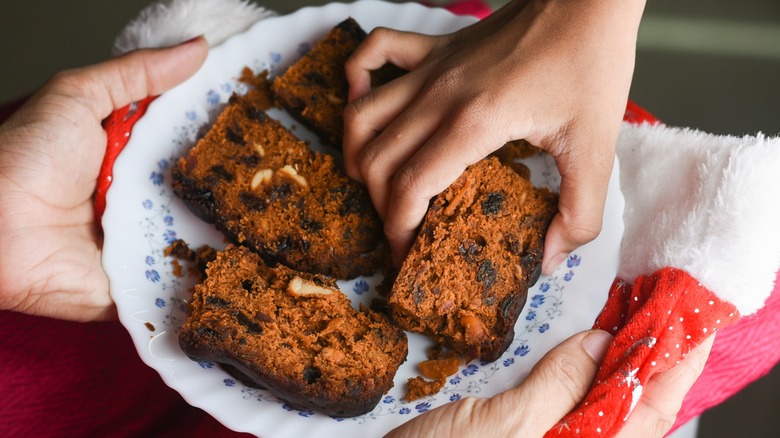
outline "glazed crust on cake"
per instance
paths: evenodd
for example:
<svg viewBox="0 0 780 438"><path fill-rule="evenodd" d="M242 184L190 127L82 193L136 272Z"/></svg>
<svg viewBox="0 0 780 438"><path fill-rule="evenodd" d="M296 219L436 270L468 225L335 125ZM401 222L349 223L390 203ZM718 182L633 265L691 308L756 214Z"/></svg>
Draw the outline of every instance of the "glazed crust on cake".
<svg viewBox="0 0 780 438"><path fill-rule="evenodd" d="M313 151L278 122L239 96L234 95L211 129L172 169L174 192L201 218L216 225L234 242L248 246L270 263L282 263L297 270L324 274L339 278L351 278L375 273L384 259L382 225L363 186L348 178L335 164L332 156Z"/></svg>
<svg viewBox="0 0 780 438"><path fill-rule="evenodd" d="M193 361L220 363L230 373L246 384L266 389L298 409L309 409L339 417L350 417L369 412L393 385L394 375L407 356L407 341L405 333L390 321L387 316L361 307L361 312L353 309L348 299L338 288L334 280L325 276L296 272L282 265L271 268L247 248L229 245L208 267L206 280L196 286L190 305L191 311L179 334L179 342L182 349Z"/></svg>
<svg viewBox="0 0 780 438"><path fill-rule="evenodd" d="M366 37L366 33L353 18L348 18L337 25L303 56L273 80L272 89L279 104L297 119L314 131L328 144L340 149L342 144L344 119L343 114L348 98L348 84L344 67L346 61ZM406 72L390 63L372 73L372 84L377 85L384 84Z"/></svg>
<svg viewBox="0 0 780 438"><path fill-rule="evenodd" d="M534 187L530 182L499 162L496 158L488 158L468 168L460 178L434 200L425 217L419 233L394 282L388 298L388 306L392 319L408 331L424 334L464 355L467 359L480 358L491 362L500 357L513 340L515 323L525 303L528 289L540 276L544 236L557 209L557 195L548 190Z"/></svg>

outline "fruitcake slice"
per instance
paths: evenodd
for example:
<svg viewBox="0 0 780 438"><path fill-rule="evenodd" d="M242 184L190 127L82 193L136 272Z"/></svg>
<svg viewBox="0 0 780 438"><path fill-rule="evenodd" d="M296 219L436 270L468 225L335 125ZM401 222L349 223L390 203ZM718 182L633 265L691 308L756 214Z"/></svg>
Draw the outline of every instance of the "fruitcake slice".
<svg viewBox="0 0 780 438"><path fill-rule="evenodd" d="M361 312L352 308L349 299L341 292L333 279L320 275L297 272L281 265L271 268L247 248L230 245L208 265L206 280L197 285L190 304L191 311L179 334L179 342L183 351L194 361L219 363L230 373L247 385L264 388L299 409L312 409L332 416L347 417L363 414L373 409L383 395L392 387L395 374L407 355L407 339L404 331L392 323L387 316L361 307Z"/></svg>
<svg viewBox="0 0 780 438"><path fill-rule="evenodd" d="M259 254L269 263L282 263L297 270L325 274L341 279L374 274L382 264L384 251L382 225L363 186L347 177L335 164L332 156L313 151L282 125L241 97L234 95L211 129L172 169L174 191L201 218L216 225L234 242L248 246Z"/></svg>
<svg viewBox="0 0 780 438"><path fill-rule="evenodd" d="M557 195L548 190L534 187L531 182L494 158L488 158L469 167L460 178L434 200L425 217L419 233L393 284L388 300L389 311L394 320L408 331L424 334L472 359L478 357L491 362L501 356L514 339L514 325L526 301L528 289L540 276L544 236L557 209Z"/></svg>
<svg viewBox="0 0 780 438"><path fill-rule="evenodd" d="M302 57L287 69L284 73L273 80L272 89L277 101L292 115L319 135L322 140L334 147L340 149L342 144L344 119L343 114L348 98L348 84L344 67L346 61L368 35L353 18L348 18L336 26ZM372 73L372 84L377 85L386 83L393 79L402 75L405 71L391 64L388 64Z"/></svg>

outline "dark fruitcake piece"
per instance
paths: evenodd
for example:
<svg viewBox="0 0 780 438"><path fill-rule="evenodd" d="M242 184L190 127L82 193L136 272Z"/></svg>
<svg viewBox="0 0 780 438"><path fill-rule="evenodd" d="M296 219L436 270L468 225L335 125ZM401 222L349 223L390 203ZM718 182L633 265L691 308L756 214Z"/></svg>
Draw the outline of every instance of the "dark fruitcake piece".
<svg viewBox="0 0 780 438"><path fill-rule="evenodd" d="M179 342L182 349L192 360L219 363L230 373L246 384L266 389L298 409L312 409L332 416L345 417L360 415L373 409L383 395L392 387L395 373L407 356L406 334L385 316L362 307L360 311L353 309L347 297L341 292L333 279L320 275L296 272L282 265L271 268L247 248L229 245L208 267L205 281L197 285L190 304L191 312L179 334Z"/></svg>
<svg viewBox="0 0 780 438"><path fill-rule="evenodd" d="M507 160L511 160L527 158L544 151L542 149L534 146L525 140L514 140L507 143L494 153L501 160L503 164L507 164L503 158Z"/></svg>
<svg viewBox="0 0 780 438"><path fill-rule="evenodd" d="M544 151L532 145L524 140L517 140L508 142L490 155L497 157L501 163L514 169L519 174L525 178L530 180L530 169L524 164L518 161L518 160L530 157Z"/></svg>
<svg viewBox="0 0 780 438"><path fill-rule="evenodd" d="M348 98L348 84L344 68L345 62L358 46L366 37L366 33L353 18L348 18L336 26L306 54L287 69L282 75L275 78L272 85L272 89L278 102L291 114L314 131L327 143L337 148L341 148L343 133L343 114ZM382 84L402 75L404 71L390 64L372 73L372 82L376 85Z"/></svg>
<svg viewBox="0 0 780 438"><path fill-rule="evenodd" d="M468 168L460 178L434 200L426 215L418 235L396 278L388 299L388 305L392 318L406 330L424 334L472 359L477 357L491 362L500 357L513 340L515 323L525 303L528 289L540 276L544 236L557 209L557 195L546 189L535 188L530 182L499 162L496 158L488 158Z"/></svg>
<svg viewBox="0 0 780 438"><path fill-rule="evenodd" d="M234 242L248 246L271 263L280 262L297 270L325 274L341 279L376 273L382 262L382 226L364 187L349 178L335 166L332 156L313 151L278 122L235 94L229 104L206 135L172 169L174 191L201 218L216 225Z"/></svg>

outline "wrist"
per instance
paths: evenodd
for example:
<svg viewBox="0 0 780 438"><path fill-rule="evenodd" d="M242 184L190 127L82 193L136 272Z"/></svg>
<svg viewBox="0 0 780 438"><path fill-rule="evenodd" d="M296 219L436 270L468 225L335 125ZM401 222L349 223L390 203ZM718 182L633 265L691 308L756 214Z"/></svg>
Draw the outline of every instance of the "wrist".
<svg viewBox="0 0 780 438"><path fill-rule="evenodd" d="M526 9L532 8L538 11L549 9L555 10L559 13L571 14L573 11L577 11L579 15L601 14L608 13L621 18L627 22L637 27L644 11L646 4L646 0L512 0L495 11L493 15L497 17L504 16L510 17L515 16Z"/></svg>

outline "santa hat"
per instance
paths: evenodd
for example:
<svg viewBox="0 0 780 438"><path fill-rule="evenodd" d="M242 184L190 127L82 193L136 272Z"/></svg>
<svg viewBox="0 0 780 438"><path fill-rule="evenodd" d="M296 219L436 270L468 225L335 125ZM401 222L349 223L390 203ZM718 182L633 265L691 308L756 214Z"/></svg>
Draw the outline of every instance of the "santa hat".
<svg viewBox="0 0 780 438"><path fill-rule="evenodd" d="M640 398L644 384L654 375L676 365L700 342L743 316L751 315L761 308L772 291L780 257L780 206L766 195L780 192L780 182L773 174L780 166L780 140L759 135L742 137L720 136L662 125L640 107L629 103L618 147L622 188L626 203L619 270L606 305L594 326L612 332L615 336L593 386L580 406L549 432L547 436L612 436L618 433ZM115 46L116 55L136 48L166 46L203 33L211 45L218 44L232 33L239 32L255 22L273 13L240 0L167 0L151 5L120 35ZM132 127L154 98L150 98L114 112L105 122L109 142L95 200L97 216L102 215L114 159L126 144ZM487 11L483 3L475 0L460 11Z"/></svg>
<svg viewBox="0 0 780 438"><path fill-rule="evenodd" d="M619 268L606 305L593 327L612 332L615 337L598 372L593 386L582 403L546 436L615 436L641 398L643 387L651 377L678 364L688 352L710 336L744 316L751 315L760 310L773 290L780 259L780 204L768 197L780 190L780 180L775 176L780 164L780 138L716 136L693 130L645 122L641 124L625 124L618 145L622 192L626 201ZM653 119L630 104L626 119Z"/></svg>

